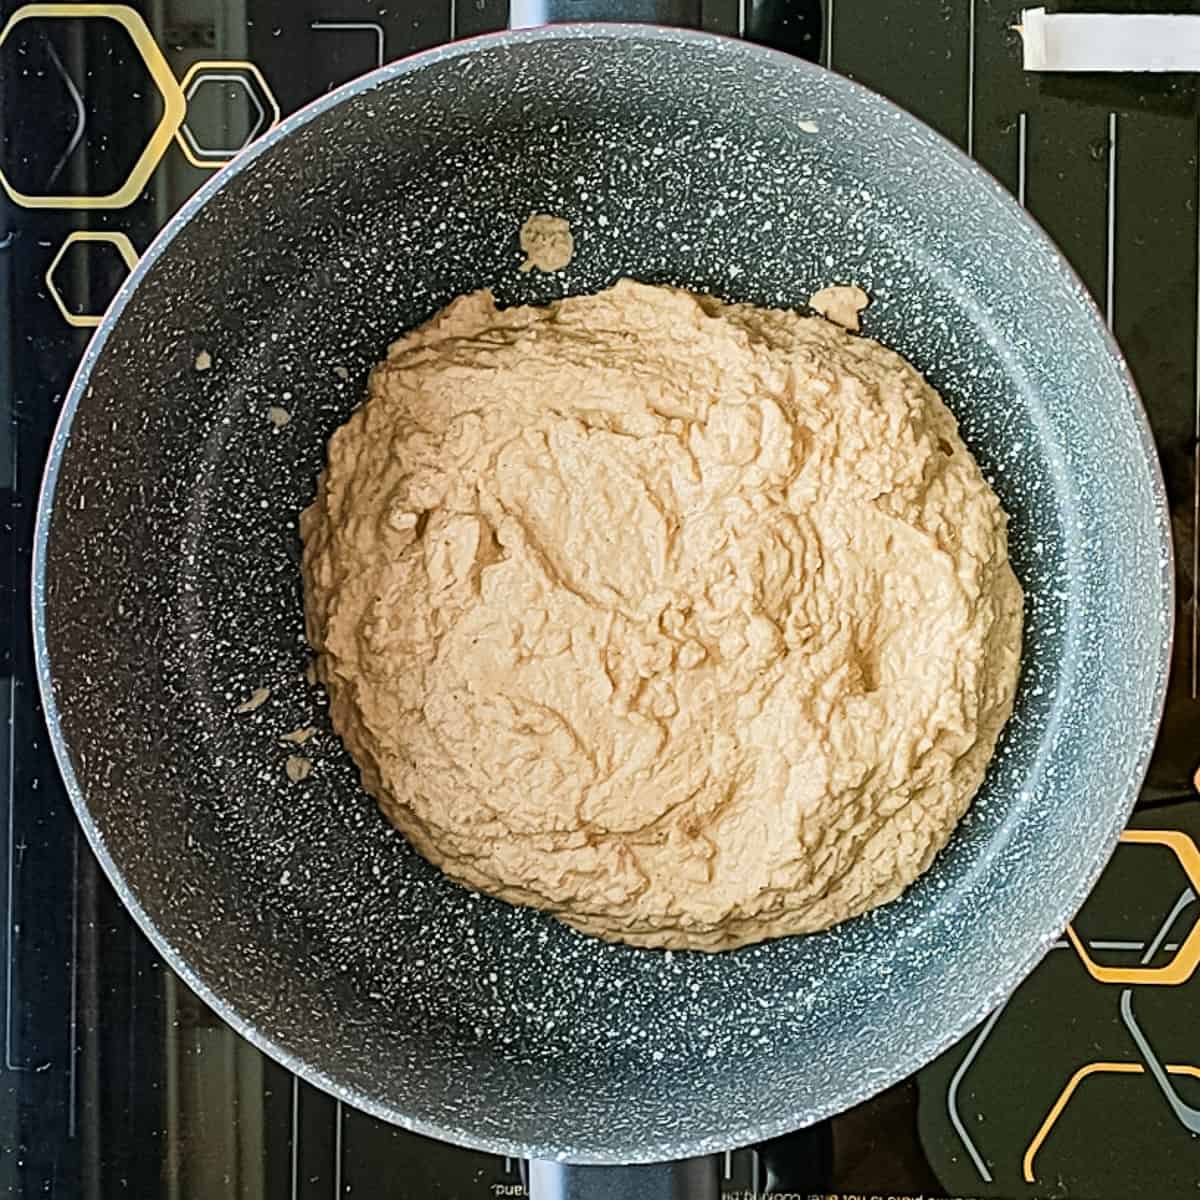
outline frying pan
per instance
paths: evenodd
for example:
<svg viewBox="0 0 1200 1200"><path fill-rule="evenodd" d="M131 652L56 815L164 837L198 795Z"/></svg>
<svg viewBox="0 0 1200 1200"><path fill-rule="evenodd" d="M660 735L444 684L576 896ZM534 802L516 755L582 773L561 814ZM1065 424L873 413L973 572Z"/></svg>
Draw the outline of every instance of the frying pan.
<svg viewBox="0 0 1200 1200"><path fill-rule="evenodd" d="M416 1131L506 1155L535 1158L534 1195L715 1195L707 1162L641 1172L597 1167L697 1157L777 1135L841 1111L919 1068L980 1020L1034 965L1092 887L1136 798L1160 714L1171 636L1171 559L1164 494L1143 411L1115 344L1070 268L1001 188L935 134L885 101L819 68L749 45L677 30L595 25L526 31L445 47L384 68L294 115L193 197L144 256L90 345L55 436L39 512L34 608L40 680L57 757L89 840L120 894L168 963L235 1029L302 1077L348 1103ZM352 409L389 340L460 294L490 284L503 302L537 302L606 285L624 274L766 305L795 305L827 282L858 282L873 296L867 331L909 357L944 394L1011 516L1011 558L1028 594L1025 657L1015 712L978 800L933 868L897 902L828 932L711 956L611 946L453 884L420 859L375 811L306 679L296 515L312 496L327 437ZM535 210L568 217L577 233L577 257L561 276L522 275L515 233ZM309 779L289 782L278 736L317 724ZM261 686L271 696L251 713L234 709ZM281 430L266 417L272 404L292 414Z"/></svg>

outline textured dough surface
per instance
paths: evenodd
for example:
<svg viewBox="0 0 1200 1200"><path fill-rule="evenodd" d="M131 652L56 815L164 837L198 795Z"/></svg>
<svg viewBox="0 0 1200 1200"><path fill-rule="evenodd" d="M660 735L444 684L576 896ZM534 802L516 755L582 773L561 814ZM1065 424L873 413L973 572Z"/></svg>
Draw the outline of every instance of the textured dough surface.
<svg viewBox="0 0 1200 1200"><path fill-rule="evenodd" d="M386 814L427 858L467 886L548 910L581 930L637 945L715 950L824 928L897 897L930 863L972 800L1012 706L1020 658L1023 594L1007 560L1006 518L938 395L901 356L825 321L622 280L602 294L498 311L486 290L463 297L393 345L371 377L367 399L333 436L315 502L302 515L307 626L336 727Z"/></svg>

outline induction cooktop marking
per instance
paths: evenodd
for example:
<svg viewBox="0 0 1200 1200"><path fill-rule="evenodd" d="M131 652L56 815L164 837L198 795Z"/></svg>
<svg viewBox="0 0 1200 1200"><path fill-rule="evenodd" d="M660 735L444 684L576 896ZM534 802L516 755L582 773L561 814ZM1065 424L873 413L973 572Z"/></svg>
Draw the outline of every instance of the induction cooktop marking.
<svg viewBox="0 0 1200 1200"><path fill-rule="evenodd" d="M74 1140L77 1123L76 1106L77 1100L77 1079L79 1055L76 1051L78 1020L78 999L79 965L78 961L79 929L79 899L80 827L75 821L72 842L72 885L71 930L70 1003L68 1050L69 1056L68 1137Z"/></svg>
<svg viewBox="0 0 1200 1200"><path fill-rule="evenodd" d="M179 131L196 157L206 159L226 160L254 139L266 119L266 113L262 103L240 75L230 72L206 72L194 79L184 94L190 104L197 90L206 83L219 82L233 83L242 88L254 109L256 116L241 147L234 148L230 147L210 148L202 145L189 128L186 121Z"/></svg>
<svg viewBox="0 0 1200 1200"><path fill-rule="evenodd" d="M13 1023L13 965L14 961L13 930L13 921L15 882L14 838L15 788L15 771L9 770L7 837L7 894L5 914L6 956L5 1052L5 1068L10 1071L28 1069L14 1064L12 1055ZM15 763L15 721L9 721L9 763ZM15 681L15 672L9 683L9 712L16 712Z"/></svg>
<svg viewBox="0 0 1200 1200"><path fill-rule="evenodd" d="M132 272L137 263L139 257L128 236L122 232L97 230L93 231L75 230L68 235L53 258L45 274L45 281L47 289L65 321L72 326L85 328L99 326L103 313L91 313L77 314L70 310L55 281L55 273L69 248L76 243L88 244L109 244L116 249L128 272Z"/></svg>
<svg viewBox="0 0 1200 1200"><path fill-rule="evenodd" d="M1028 136L1028 120L1026 112L1020 112L1018 116L1018 165L1017 200L1022 207L1026 207L1027 144ZM1200 338L1200 325L1198 325L1198 338Z"/></svg>
<svg viewBox="0 0 1200 1200"><path fill-rule="evenodd" d="M184 118L186 103L183 93L144 19L132 8L123 4L93 3L29 3L17 9L0 31L0 46L20 23L32 19L102 19L114 21L122 27L140 56L163 102L162 115L126 178L116 191L104 194L29 194L18 191L0 171L0 184L14 203L27 208L67 209L110 209L127 207L137 199L154 171Z"/></svg>
<svg viewBox="0 0 1200 1200"><path fill-rule="evenodd" d="M1005 1009L1002 1004L981 1026L971 1046L951 1077L947 1090L947 1110L950 1122L975 1165L983 1182L994 1182L990 1170L970 1135L958 1108L958 1098L961 1085ZM1191 889L1185 889L1147 949L1146 941L1107 939L1089 939L1086 943L1089 952L1112 951L1143 954L1143 962L1148 962L1161 949L1173 954L1181 947L1177 941L1163 941L1163 937L1171 930L1179 914L1195 896ZM1064 937L1053 944L1051 950L1066 950L1072 948L1072 942Z"/></svg>
<svg viewBox="0 0 1200 1200"><path fill-rule="evenodd" d="M968 13L967 102L967 114L966 147L968 155L974 156L975 90L976 46L976 0L970 0Z"/></svg>
<svg viewBox="0 0 1200 1200"><path fill-rule="evenodd" d="M973 1161L983 1181L991 1183L993 1179L991 1172L972 1140L958 1111L958 1094L960 1085L1004 1009L1003 1005L993 1012L981 1028L975 1040L951 1078L947 1093L947 1110L950 1121Z"/></svg>
<svg viewBox="0 0 1200 1200"><path fill-rule="evenodd" d="M175 132L175 139L188 162L199 169L214 170L230 160L253 141L264 124L268 130L281 120L281 110L273 91L258 66L248 60L203 60L192 63L179 83L189 106L200 87L207 83L218 82L234 83L242 88L257 114L257 119L239 146L215 148L203 146L188 125L187 116Z"/></svg>
<svg viewBox="0 0 1200 1200"><path fill-rule="evenodd" d="M361 31L373 33L375 37L377 66L382 66L385 61L385 30L381 24L374 22L346 22L312 21L309 28L315 31ZM454 38L454 6L451 0L451 38Z"/></svg>
<svg viewBox="0 0 1200 1200"><path fill-rule="evenodd" d="M1194 427L1193 431L1195 440L1193 470L1194 493L1193 498L1193 528L1191 570L1192 579L1191 600L1190 676L1190 693L1193 700L1198 699L1200 680L1200 240L1197 249L1197 314L1195 370L1196 384ZM1200 207L1200 173L1197 182L1197 203ZM1200 777L1200 764L1196 769ZM1200 781L1196 789L1200 792Z"/></svg>
<svg viewBox="0 0 1200 1200"><path fill-rule="evenodd" d="M1200 670L1200 391L1198 391L1197 424L1193 469L1194 487L1193 512L1191 652L1191 696L1194 701L1198 698L1198 674ZM1200 359L1197 360L1198 388L1200 388ZM1197 770L1200 780L1200 765ZM1200 781L1196 788L1200 792Z"/></svg>
<svg viewBox="0 0 1200 1200"><path fill-rule="evenodd" d="M1145 1067L1140 1063L1110 1062L1093 1062L1080 1068L1069 1080L1027 1149L1023 1162L1023 1179L1029 1183L1035 1183L1034 1163L1035 1157L1064 1109L1083 1080L1095 1074L1145 1074ZM1200 1078L1200 1067L1187 1064L1167 1064L1166 1071L1171 1075Z"/></svg>
<svg viewBox="0 0 1200 1200"><path fill-rule="evenodd" d="M1145 941L1089 939L1087 945L1090 951L1114 951L1135 953L1144 951L1146 947ZM1175 951L1180 947L1178 942L1168 942L1163 944L1162 948L1169 951ZM1066 948L1071 944L1066 941L1057 942L1054 948Z"/></svg>
<svg viewBox="0 0 1200 1200"><path fill-rule="evenodd" d="M63 65L59 56L52 43L47 39L45 44L50 59L61 79L71 99L75 112L75 126L66 147L55 164L44 186L48 190L54 185L70 157L83 139L86 123L86 109L83 98L74 81Z"/></svg>
<svg viewBox="0 0 1200 1200"><path fill-rule="evenodd" d="M1108 119L1108 166L1107 189L1107 229L1105 315L1107 325L1112 331L1114 319L1115 275L1116 188L1118 123L1116 112L1110 112Z"/></svg>
<svg viewBox="0 0 1200 1200"><path fill-rule="evenodd" d="M1193 1135L1200 1133L1200 1109L1185 1102L1169 1079L1168 1073L1136 1018L1133 1009L1133 988L1124 988L1120 998L1120 1013L1122 1021L1177 1119ZM1186 888L1161 926L1158 934L1143 956L1143 964L1151 961L1181 913L1196 900L1196 893L1190 888Z"/></svg>
<svg viewBox="0 0 1200 1200"><path fill-rule="evenodd" d="M292 1077L291 1100L291 1135L290 1158L290 1192L292 1200L297 1200L298 1194L299 1146L299 1107L300 1103L299 1084L299 1077L293 1073Z"/></svg>
<svg viewBox="0 0 1200 1200"><path fill-rule="evenodd" d="M1176 1117L1188 1132L1194 1135L1200 1134L1200 1108L1186 1103L1170 1080L1170 1074L1193 1073L1173 1071L1169 1067L1165 1068L1156 1055L1135 1017L1132 1007L1133 989L1125 989L1121 994L1120 1009L1122 1020L1142 1055L1147 1068L1151 1073ZM1200 1069L1192 1068L1196 1075L1200 1076Z"/></svg>
<svg viewBox="0 0 1200 1200"><path fill-rule="evenodd" d="M1200 1078L1200 1067L1187 1064L1161 1064L1135 1019L1132 1010L1132 987L1122 990L1119 1004L1122 1021L1146 1063L1093 1062L1079 1069L1068 1081L1028 1147L1023 1162L1023 1176L1026 1182L1035 1183L1034 1158L1076 1090L1083 1080L1094 1074L1143 1074L1148 1066L1181 1124L1192 1134L1200 1132L1200 1111L1184 1103L1169 1081L1171 1075ZM1164 944L1167 936L1182 912L1196 900L1196 893L1188 886L1180 894L1142 955L1141 963L1145 969Z"/></svg>
<svg viewBox="0 0 1200 1200"><path fill-rule="evenodd" d="M1130 967L1109 967L1096 963L1071 924L1067 925L1066 934L1086 970L1099 983L1172 986L1187 982L1200 964L1200 919L1182 939L1179 948L1167 963L1159 967L1144 965L1159 947L1155 942L1141 965ZM1200 889L1200 850L1186 833L1176 830L1134 830L1125 830L1120 839L1122 844L1165 846L1175 855L1192 888Z"/></svg>
<svg viewBox="0 0 1200 1200"><path fill-rule="evenodd" d="M336 1103L335 1122L334 1173L334 1200L341 1200L342 1195L343 1149L343 1104L339 1099Z"/></svg>

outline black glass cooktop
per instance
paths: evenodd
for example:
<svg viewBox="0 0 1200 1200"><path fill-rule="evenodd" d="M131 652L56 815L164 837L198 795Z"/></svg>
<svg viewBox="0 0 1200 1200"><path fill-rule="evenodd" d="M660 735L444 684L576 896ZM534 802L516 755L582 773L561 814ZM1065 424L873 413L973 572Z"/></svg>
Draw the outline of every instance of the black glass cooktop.
<svg viewBox="0 0 1200 1200"><path fill-rule="evenodd" d="M411 1136L337 1104L266 1059L228 1029L171 974L126 916L79 836L42 728L26 612L35 499L52 426L91 327L156 230L203 180L287 112L382 62L428 46L569 11L574 1L478 0L132 0L131 4L2 2L0 70L0 754L0 1196L83 1198L465 1200L524 1195L518 1164ZM1006 1006L919 1075L809 1135L726 1156L725 1194L853 1197L1184 1198L1200 1192L1200 797L1200 710L1197 689L1198 170L1197 78L1190 76L1031 77L1021 72L1016 3L963 0L668 0L671 20L760 41L826 63L899 101L973 154L1029 207L1067 253L1107 314L1142 388L1168 482L1178 553L1178 630L1166 721L1132 829L1076 923Z"/></svg>

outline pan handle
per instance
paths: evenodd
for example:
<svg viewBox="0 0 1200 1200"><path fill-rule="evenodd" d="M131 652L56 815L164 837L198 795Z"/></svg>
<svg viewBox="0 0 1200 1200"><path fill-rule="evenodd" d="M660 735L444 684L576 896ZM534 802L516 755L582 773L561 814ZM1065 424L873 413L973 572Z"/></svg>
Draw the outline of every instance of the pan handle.
<svg viewBox="0 0 1200 1200"><path fill-rule="evenodd" d="M622 1166L590 1166L535 1160L529 1164L529 1200L720 1200L720 1159L716 1155L673 1162Z"/></svg>
<svg viewBox="0 0 1200 1200"><path fill-rule="evenodd" d="M509 28L517 29L562 22L584 21L653 23L657 24L699 26L701 0L510 0Z"/></svg>

